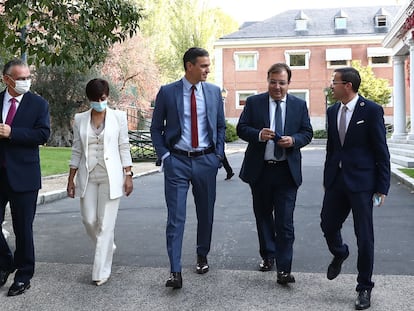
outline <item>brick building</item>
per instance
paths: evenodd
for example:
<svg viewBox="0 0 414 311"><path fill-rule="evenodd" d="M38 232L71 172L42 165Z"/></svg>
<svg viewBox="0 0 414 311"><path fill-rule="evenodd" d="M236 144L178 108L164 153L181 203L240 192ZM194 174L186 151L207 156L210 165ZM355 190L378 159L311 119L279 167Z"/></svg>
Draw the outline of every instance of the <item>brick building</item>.
<svg viewBox="0 0 414 311"><path fill-rule="evenodd" d="M267 91L267 70L275 62L286 62L292 68L292 79L289 92L307 101L312 123L314 129L322 129L325 125L326 98L325 91L329 85L334 68L350 65L352 60L360 60L363 66L370 65L377 77L387 79L392 88L393 82L392 49L382 47L382 41L392 26L394 18L399 10L399 6L373 6L365 7L289 10L263 21L245 24L238 31L225 36L215 42L215 74L216 84L222 87L225 100L225 114L230 123L237 123L246 98L251 95ZM392 99L385 109L387 123L392 123L393 105Z"/></svg>

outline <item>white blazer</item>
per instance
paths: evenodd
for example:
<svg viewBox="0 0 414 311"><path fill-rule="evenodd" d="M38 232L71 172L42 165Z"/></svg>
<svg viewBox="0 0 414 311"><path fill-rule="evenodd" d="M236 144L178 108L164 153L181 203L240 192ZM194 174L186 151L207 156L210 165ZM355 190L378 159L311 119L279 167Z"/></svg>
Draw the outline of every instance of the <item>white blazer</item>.
<svg viewBox="0 0 414 311"><path fill-rule="evenodd" d="M121 197L123 193L124 176L123 169L125 167L132 166L128 133L128 129L126 113L122 111L106 108L104 139L104 160L109 178L110 198L115 199ZM89 176L88 161L88 128L91 122L91 109L84 112L75 114L73 132L73 137L72 154L70 162L70 167L77 167L76 184L76 191L75 192L77 196L84 197Z"/></svg>

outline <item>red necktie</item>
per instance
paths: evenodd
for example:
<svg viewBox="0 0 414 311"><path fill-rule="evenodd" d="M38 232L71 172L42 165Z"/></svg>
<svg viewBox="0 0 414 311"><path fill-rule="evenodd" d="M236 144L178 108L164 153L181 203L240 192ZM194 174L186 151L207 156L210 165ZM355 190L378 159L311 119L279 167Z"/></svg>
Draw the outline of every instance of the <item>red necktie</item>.
<svg viewBox="0 0 414 311"><path fill-rule="evenodd" d="M12 98L10 99L11 105L8 112L6 119L5 124L8 124L10 126L12 122L16 112L16 99L14 98Z"/></svg>
<svg viewBox="0 0 414 311"><path fill-rule="evenodd" d="M192 88L191 97L191 138L192 146L193 148L197 148L199 144L198 139L198 135L197 116L197 112L196 101L195 90L196 88L193 84Z"/></svg>

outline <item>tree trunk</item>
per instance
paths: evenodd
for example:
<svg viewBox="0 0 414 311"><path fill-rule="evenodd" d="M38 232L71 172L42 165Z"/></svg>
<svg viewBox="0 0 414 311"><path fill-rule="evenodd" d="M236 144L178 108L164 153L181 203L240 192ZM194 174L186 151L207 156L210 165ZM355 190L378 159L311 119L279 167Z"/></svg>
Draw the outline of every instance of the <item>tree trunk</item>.
<svg viewBox="0 0 414 311"><path fill-rule="evenodd" d="M73 135L72 130L70 123L64 124L53 125L52 121L52 126L50 138L49 137L48 144L49 146L58 147L68 147L72 146L73 139Z"/></svg>

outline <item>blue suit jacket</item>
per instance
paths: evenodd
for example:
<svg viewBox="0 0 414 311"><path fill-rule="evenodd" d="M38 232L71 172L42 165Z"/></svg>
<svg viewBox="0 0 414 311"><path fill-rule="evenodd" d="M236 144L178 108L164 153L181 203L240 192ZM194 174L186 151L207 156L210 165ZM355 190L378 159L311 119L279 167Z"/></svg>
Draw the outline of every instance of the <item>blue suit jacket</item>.
<svg viewBox="0 0 414 311"><path fill-rule="evenodd" d="M151 136L158 158L162 159L162 156L171 150L180 138L184 122L183 82L180 80L161 87L157 95L152 120L151 129ZM215 148L215 153L223 157L224 155L225 123L223 105L220 88L212 84L203 82L202 87L204 94L207 115L208 131L208 136Z"/></svg>
<svg viewBox="0 0 414 311"><path fill-rule="evenodd" d="M259 132L264 128L270 128L269 107L269 92L264 93L248 97L243 111L240 117L237 127L237 132L238 136L249 143L247 147L239 176L244 181L248 183L255 183L259 178L264 167L264 157L266 142L259 141ZM286 104L285 129L284 135L293 137L295 141L295 146L286 149L286 156L292 176L298 188L302 182L301 163L301 156L300 149L311 142L313 135L313 130L310 121L306 102L292 95L287 94Z"/></svg>
<svg viewBox="0 0 414 311"><path fill-rule="evenodd" d="M11 137L8 139L0 139L0 159L4 159L6 163L6 169L10 185L14 191L18 192L35 191L41 189L41 177L39 151L39 145L45 144L49 137L50 131L49 107L46 100L35 94L28 92L23 97L17 110L11 126ZM2 110L5 91L0 93L0 113ZM1 112L0 114L0 121L3 122Z"/></svg>
<svg viewBox="0 0 414 311"><path fill-rule="evenodd" d="M383 108L379 105L360 96L348 126L343 146L342 147L340 142L337 123L337 115L340 108L340 102L328 108L327 114L328 120L328 134L326 158L324 173L324 184L326 190L334 183L338 171L340 161L341 163L345 183L352 192L365 191L372 191L387 194L390 186L390 157L386 141L386 133L383 116Z"/></svg>

